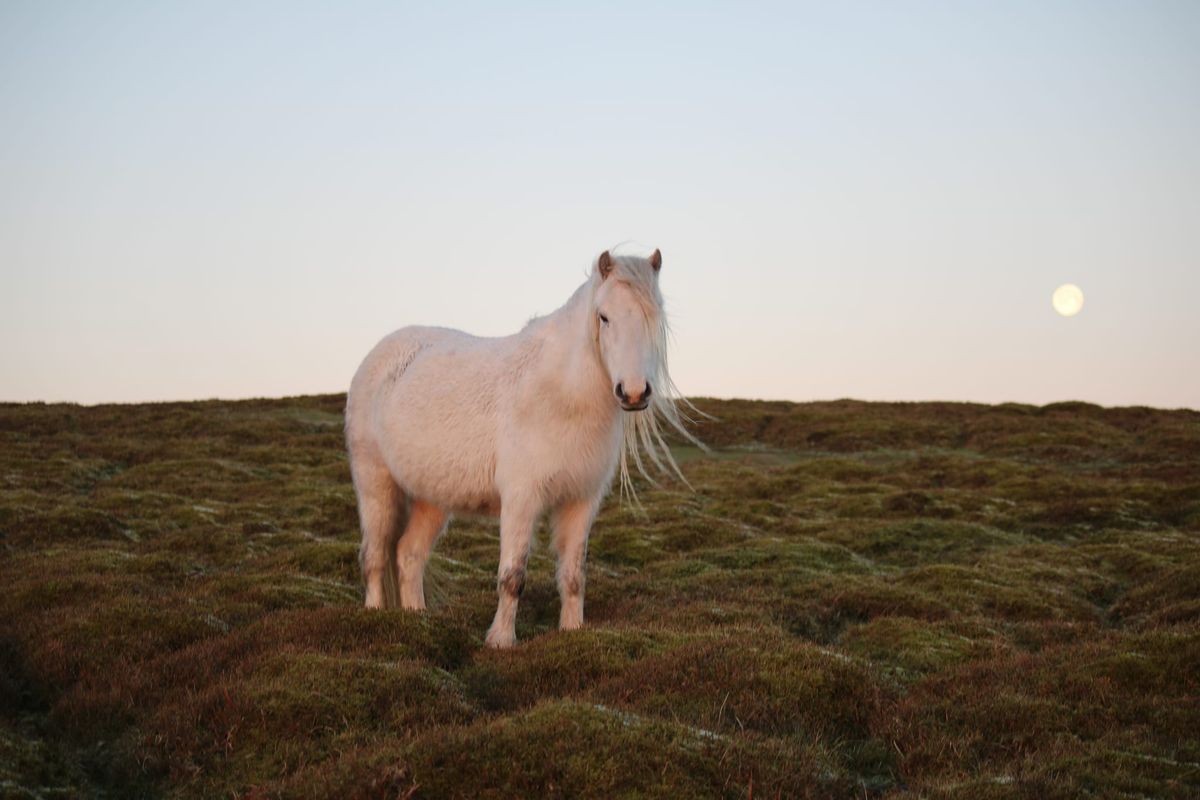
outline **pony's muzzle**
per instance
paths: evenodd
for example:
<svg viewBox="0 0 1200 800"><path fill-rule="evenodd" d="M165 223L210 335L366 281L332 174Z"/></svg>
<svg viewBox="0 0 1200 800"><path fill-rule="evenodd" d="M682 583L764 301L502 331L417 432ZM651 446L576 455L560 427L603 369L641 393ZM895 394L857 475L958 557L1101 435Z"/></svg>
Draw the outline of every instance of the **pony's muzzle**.
<svg viewBox="0 0 1200 800"><path fill-rule="evenodd" d="M649 399L652 393L651 384L647 381L644 386L644 388L639 394L630 394L626 392L622 382L618 382L614 388L614 392L623 409L627 411L634 411L643 410L649 406Z"/></svg>

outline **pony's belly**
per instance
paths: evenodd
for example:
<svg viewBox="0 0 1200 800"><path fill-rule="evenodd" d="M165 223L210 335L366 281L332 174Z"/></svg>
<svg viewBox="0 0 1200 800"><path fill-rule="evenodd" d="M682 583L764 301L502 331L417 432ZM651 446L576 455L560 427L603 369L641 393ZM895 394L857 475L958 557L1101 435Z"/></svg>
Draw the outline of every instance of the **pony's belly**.
<svg viewBox="0 0 1200 800"><path fill-rule="evenodd" d="M409 496L424 500L448 511L479 513L490 513L493 506L498 514L499 500L487 459L478 451L458 450L430 450L417 446L413 439L406 448L404 439L400 439L395 449L385 457L393 477L397 483Z"/></svg>
<svg viewBox="0 0 1200 800"><path fill-rule="evenodd" d="M444 392L445 383L403 380L396 388L389 404L393 412L383 420L381 441L385 460L395 480L408 495L424 500L448 511L479 513L498 513L499 499L494 483L495 463L495 439L483 408L478 407L478 398L451 397Z"/></svg>
<svg viewBox="0 0 1200 800"><path fill-rule="evenodd" d="M397 477L397 482L409 497L427 502L449 512L475 514L498 515L500 510L500 499L493 491L482 491L464 476L446 475L432 475L427 471L415 470L405 470Z"/></svg>

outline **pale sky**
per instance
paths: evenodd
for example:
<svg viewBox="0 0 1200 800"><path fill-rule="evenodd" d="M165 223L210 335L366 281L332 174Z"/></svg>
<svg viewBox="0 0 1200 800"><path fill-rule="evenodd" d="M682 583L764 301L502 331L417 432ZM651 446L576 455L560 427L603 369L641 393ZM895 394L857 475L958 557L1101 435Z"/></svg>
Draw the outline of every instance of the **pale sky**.
<svg viewBox="0 0 1200 800"><path fill-rule="evenodd" d="M565 302L601 249L629 239L663 251L662 283L674 325L673 374L685 394L801 400L836 398L1100 403L1200 407L1200 2L675 3L56 2L0 0L0 400L136 401L343 392L360 359L381 335L407 324L440 324L500 336ZM1052 290L1071 281L1087 295L1082 313L1067 320L1051 310Z"/></svg>

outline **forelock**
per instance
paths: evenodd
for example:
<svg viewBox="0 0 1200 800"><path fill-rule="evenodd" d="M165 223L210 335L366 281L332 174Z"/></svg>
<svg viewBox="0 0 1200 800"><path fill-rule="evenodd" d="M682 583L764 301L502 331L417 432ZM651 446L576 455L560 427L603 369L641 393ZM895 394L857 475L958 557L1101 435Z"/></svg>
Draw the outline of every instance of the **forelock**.
<svg viewBox="0 0 1200 800"><path fill-rule="evenodd" d="M604 282L615 281L627 286L636 300L641 305L649 320L658 320L663 314L663 300L658 287L657 273L646 258L621 255L612 258L614 270L602 283L595 274L597 293Z"/></svg>

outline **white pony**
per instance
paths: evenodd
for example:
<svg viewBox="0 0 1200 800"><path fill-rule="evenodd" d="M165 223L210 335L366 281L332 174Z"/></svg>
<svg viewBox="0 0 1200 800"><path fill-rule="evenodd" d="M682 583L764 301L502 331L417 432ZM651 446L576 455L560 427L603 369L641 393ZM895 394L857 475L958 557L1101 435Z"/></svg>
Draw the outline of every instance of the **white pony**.
<svg viewBox="0 0 1200 800"><path fill-rule="evenodd" d="M407 327L388 335L367 355L352 381L347 401L346 438L363 533L360 554L368 607L425 608L423 573L432 547L453 512L484 513L500 516L499 604L485 641L494 648L514 645L517 604L525 584L526 563L534 527L543 511L553 511L561 629L577 629L583 622L584 565L590 528L619 468L623 487L631 488L628 458L644 473L639 445L660 469L678 469L659 431L660 418L695 442L682 425L666 360L667 327L658 281L662 260L657 250L648 258L600 254L588 279L559 310L529 322L517 335L485 339L447 328Z"/></svg>

